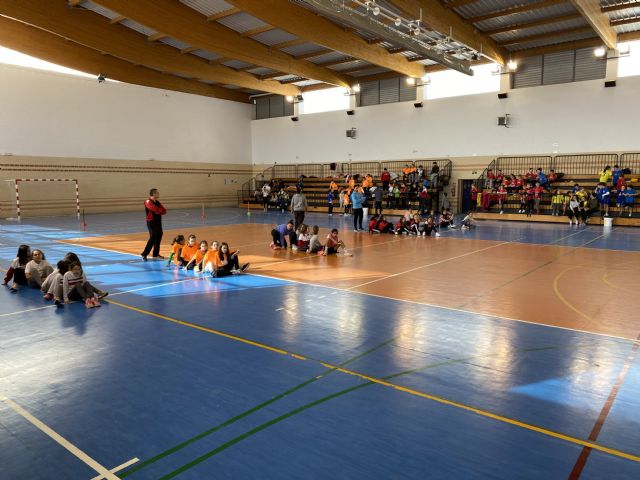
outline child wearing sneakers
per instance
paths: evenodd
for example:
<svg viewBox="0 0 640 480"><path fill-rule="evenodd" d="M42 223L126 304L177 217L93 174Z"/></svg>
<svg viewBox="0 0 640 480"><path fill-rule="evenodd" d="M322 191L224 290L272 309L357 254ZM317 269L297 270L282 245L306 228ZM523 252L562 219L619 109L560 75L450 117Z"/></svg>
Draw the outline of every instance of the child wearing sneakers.
<svg viewBox="0 0 640 480"><path fill-rule="evenodd" d="M309 248L308 253L320 253L324 251L324 247L319 240L319 225L314 225L312 229L312 234L310 238L309 244Z"/></svg>
<svg viewBox="0 0 640 480"><path fill-rule="evenodd" d="M188 270L194 270L196 273L202 270L204 266L203 264L203 260L205 256L209 249L208 241L202 240L199 245L199 249L194 253L187 265L182 268Z"/></svg>
<svg viewBox="0 0 640 480"><path fill-rule="evenodd" d="M13 279L11 290L15 292L17 291L19 285L27 285L27 280L25 272L26 265L31 261L31 251L29 245L20 245L17 254L16 258L12 261L4 279L3 285L7 285Z"/></svg>
<svg viewBox="0 0 640 480"><path fill-rule="evenodd" d="M347 252L345 243L339 239L338 234L338 230L334 228L331 232L327 237L327 241L323 251L323 255L325 256L333 254L337 254L341 247L344 255L352 256L353 255Z"/></svg>
<svg viewBox="0 0 640 480"><path fill-rule="evenodd" d="M238 273L245 272L251 264L246 263L239 267L239 261L238 254L240 250L230 251L228 244L226 242L222 242L217 253L214 258L214 264L216 268L212 271L212 277L221 277L230 275L234 273Z"/></svg>
<svg viewBox="0 0 640 480"><path fill-rule="evenodd" d="M65 305L72 301L83 300L87 308L99 307L100 303L98 299L98 290L92 284L88 282L84 274L80 263L76 261L69 263L69 270L63 275L63 286L62 291Z"/></svg>

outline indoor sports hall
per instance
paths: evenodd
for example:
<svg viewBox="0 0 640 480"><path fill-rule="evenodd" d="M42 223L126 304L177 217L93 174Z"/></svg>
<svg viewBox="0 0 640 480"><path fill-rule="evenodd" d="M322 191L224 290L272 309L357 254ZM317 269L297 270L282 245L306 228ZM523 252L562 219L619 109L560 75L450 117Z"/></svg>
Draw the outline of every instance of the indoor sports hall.
<svg viewBox="0 0 640 480"><path fill-rule="evenodd" d="M5 279L0 290L0 480L81 479L632 479L640 477L640 318L636 302L640 281L640 156L635 115L640 105L640 3L627 0L376 0L247 1L243 0L0 0L0 272Z"/></svg>

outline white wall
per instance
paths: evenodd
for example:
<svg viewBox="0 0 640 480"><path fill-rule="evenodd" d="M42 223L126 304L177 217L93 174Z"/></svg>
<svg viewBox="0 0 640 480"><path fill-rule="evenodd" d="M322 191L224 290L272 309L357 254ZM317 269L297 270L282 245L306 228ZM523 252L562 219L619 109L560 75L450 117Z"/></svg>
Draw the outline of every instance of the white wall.
<svg viewBox="0 0 640 480"><path fill-rule="evenodd" d="M638 131L638 112L640 108L640 77L619 78L617 88L604 88L602 80L511 90L508 99L499 100L495 93L425 101L422 109L414 108L412 102L357 108L355 116L348 116L342 111L299 116L300 122L293 122L288 118L256 120L251 123L254 164L331 162L338 161L368 161L416 158L458 157L537 154L595 152L640 150L640 135ZM513 124L509 129L497 126L497 117L510 113ZM355 141L345 137L345 129L357 127L358 137Z"/></svg>
<svg viewBox="0 0 640 480"><path fill-rule="evenodd" d="M250 125L252 109L250 105L169 91L112 82L98 84L97 80L0 64L0 153L36 156L178 161L251 164Z"/></svg>

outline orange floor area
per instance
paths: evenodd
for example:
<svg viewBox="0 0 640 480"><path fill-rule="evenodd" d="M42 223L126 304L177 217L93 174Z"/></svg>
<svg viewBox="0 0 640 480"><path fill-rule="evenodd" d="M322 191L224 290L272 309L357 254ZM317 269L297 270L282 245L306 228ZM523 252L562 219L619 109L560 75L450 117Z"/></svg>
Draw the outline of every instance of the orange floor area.
<svg viewBox="0 0 640 480"><path fill-rule="evenodd" d="M334 256L324 257L289 251L274 251L269 248L271 225L250 224L195 228L188 230L200 239L226 241L233 249L240 248L240 262L251 262L251 273L403 300L465 310L478 313L636 339L640 328L640 316L634 300L640 285L640 279L631 267L638 259L638 253L630 252L451 238L413 237L346 232L340 235L355 256ZM145 233L74 239L68 242L139 255L148 239ZM165 231L162 254L167 255L171 238L182 231Z"/></svg>

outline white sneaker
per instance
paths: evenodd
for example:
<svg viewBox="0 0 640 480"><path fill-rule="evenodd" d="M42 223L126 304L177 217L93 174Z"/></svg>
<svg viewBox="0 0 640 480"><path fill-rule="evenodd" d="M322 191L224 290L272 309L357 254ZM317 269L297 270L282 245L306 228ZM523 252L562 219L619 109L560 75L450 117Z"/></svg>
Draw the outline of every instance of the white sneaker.
<svg viewBox="0 0 640 480"><path fill-rule="evenodd" d="M442 235L440 233L436 232L435 235L436 237L440 237Z"/></svg>
<svg viewBox="0 0 640 480"><path fill-rule="evenodd" d="M573 224L572 220L569 220L569 225L572 225Z"/></svg>
<svg viewBox="0 0 640 480"><path fill-rule="evenodd" d="M501 210L500 213L501 214L503 214L505 212Z"/></svg>

